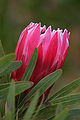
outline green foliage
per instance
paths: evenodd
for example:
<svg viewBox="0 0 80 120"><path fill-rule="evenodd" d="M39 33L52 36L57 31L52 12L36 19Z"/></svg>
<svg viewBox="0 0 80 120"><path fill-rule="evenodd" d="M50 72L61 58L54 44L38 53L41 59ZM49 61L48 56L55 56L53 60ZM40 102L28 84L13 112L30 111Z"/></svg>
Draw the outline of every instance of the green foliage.
<svg viewBox="0 0 80 120"><path fill-rule="evenodd" d="M1 44L0 48L1 47L0 49L2 52L1 56L4 56L0 58L0 73L1 81L3 76L7 76L9 80L7 83L0 84L0 104L1 102L0 111L0 119L7 120L19 120L17 119L24 120L72 120L80 118L80 109L73 109L74 107L74 105L80 105L80 93L78 93L72 94L72 92L80 86L80 79L78 79L65 86L58 91L52 96L49 98L45 100L44 98L45 96L44 92L49 88L58 80L62 73L62 70L58 70L50 74L39 81L37 85L33 87L34 83L30 82L29 80L31 76L33 71L36 64L37 58L37 53L38 55L37 49L35 49L30 62L21 81L17 82L13 82L10 77L10 73L15 70L21 66L21 61L17 61L17 62L14 61L15 57L15 54L4 55L3 49ZM26 90L30 89L28 88L32 88L30 92L26 94ZM40 102L40 97L42 97L41 101Z"/></svg>
<svg viewBox="0 0 80 120"><path fill-rule="evenodd" d="M68 95L61 97L55 99L51 101L51 104L55 105L53 104L58 104L62 103L64 107L65 106L68 106L66 105L71 106L77 104L75 105L80 104L80 94L78 93L79 94Z"/></svg>
<svg viewBox="0 0 80 120"><path fill-rule="evenodd" d="M23 92L31 87L32 87L33 84L30 82L16 82L15 85L15 95L17 95ZM0 98L5 98L7 96L10 84L11 83L6 83L4 84L0 84Z"/></svg>
<svg viewBox="0 0 80 120"><path fill-rule="evenodd" d="M65 109L57 115L53 120L65 120L67 118L68 114L68 109Z"/></svg>
<svg viewBox="0 0 80 120"><path fill-rule="evenodd" d="M29 63L23 76L22 80L28 81L29 80L31 76L33 71L36 64L38 52L37 49L35 49L33 54Z"/></svg>
<svg viewBox="0 0 80 120"><path fill-rule="evenodd" d="M34 114L34 110L36 109L36 106L38 101L39 95L38 91L32 100L28 109L25 115L24 116L24 120L30 120L30 117L31 119L33 112Z"/></svg>
<svg viewBox="0 0 80 120"><path fill-rule="evenodd" d="M66 120L80 120L80 109L73 109L69 111L69 115L67 116Z"/></svg>
<svg viewBox="0 0 80 120"><path fill-rule="evenodd" d="M58 79L61 75L62 71L61 70L57 70L57 71L52 73L49 75L45 77L41 80L40 79L40 83L39 81L38 84L31 90L32 91L28 93L30 94L27 94L23 100L21 102L18 107L21 108L24 104L25 106L25 104L36 92L37 91L39 90L40 92L39 97L51 86L53 85L56 80L58 80Z"/></svg>
<svg viewBox="0 0 80 120"><path fill-rule="evenodd" d="M43 93L42 99L40 103L40 105L38 105L37 109L33 117L33 120L36 120L36 116L37 116L43 104L44 99L44 95Z"/></svg>
<svg viewBox="0 0 80 120"><path fill-rule="evenodd" d="M15 114L15 85L13 81L12 81L10 86L7 99L6 103L5 107L6 105L5 116L5 120L11 119L14 120Z"/></svg>
<svg viewBox="0 0 80 120"><path fill-rule="evenodd" d="M10 62L12 63L8 66L7 70L2 74L8 75L6 74L9 74L20 67L22 65L21 61L17 61L17 62L13 61L14 62Z"/></svg>
<svg viewBox="0 0 80 120"><path fill-rule="evenodd" d="M35 120L49 120L51 118L55 117L56 111L56 106L47 106L39 110L38 114L35 116ZM34 120L34 119L33 118L33 120Z"/></svg>
<svg viewBox="0 0 80 120"><path fill-rule="evenodd" d="M5 57L0 58L0 76L4 73L6 73L4 72L8 70L7 69L11 64L11 63L15 58L15 54L11 54L7 55L3 56Z"/></svg>
<svg viewBox="0 0 80 120"><path fill-rule="evenodd" d="M70 93L74 90L80 86L80 79L78 79L74 81L63 87L62 89L55 93L55 95L54 95L47 100L48 101L54 100L56 98L64 96Z"/></svg>
<svg viewBox="0 0 80 120"><path fill-rule="evenodd" d="M56 110L56 117L61 111L62 113L63 108L62 104L58 104Z"/></svg>
<svg viewBox="0 0 80 120"><path fill-rule="evenodd" d="M20 67L22 63L20 61L14 62L13 61L15 58L15 54L8 54L10 55L6 55L0 59L0 77L11 73L13 71Z"/></svg>
<svg viewBox="0 0 80 120"><path fill-rule="evenodd" d="M0 42L0 56L1 58L4 54L3 45L2 47L1 39Z"/></svg>

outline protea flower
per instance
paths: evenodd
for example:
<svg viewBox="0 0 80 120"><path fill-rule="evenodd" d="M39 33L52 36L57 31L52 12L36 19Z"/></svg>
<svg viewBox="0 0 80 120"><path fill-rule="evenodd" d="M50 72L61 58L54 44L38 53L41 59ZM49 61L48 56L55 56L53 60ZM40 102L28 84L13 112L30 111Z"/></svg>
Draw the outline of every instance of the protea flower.
<svg viewBox="0 0 80 120"><path fill-rule="evenodd" d="M49 74L58 69L61 68L64 62L65 58L67 54L68 46L69 48L69 44L70 32L69 34L65 28L64 33L63 31L59 29L51 31L51 26L49 26L46 30L46 26L41 27L41 24L33 23L31 22L23 31L20 36L15 52L16 56L16 61L19 60L23 61L22 62L22 66L18 69L13 72L11 76L14 81L21 81L22 77L23 76L26 69L29 63L34 50L36 47L38 50L38 55L36 65L30 79L34 84L34 86L44 77ZM45 93L45 95L49 95L48 94L50 90L49 88Z"/></svg>

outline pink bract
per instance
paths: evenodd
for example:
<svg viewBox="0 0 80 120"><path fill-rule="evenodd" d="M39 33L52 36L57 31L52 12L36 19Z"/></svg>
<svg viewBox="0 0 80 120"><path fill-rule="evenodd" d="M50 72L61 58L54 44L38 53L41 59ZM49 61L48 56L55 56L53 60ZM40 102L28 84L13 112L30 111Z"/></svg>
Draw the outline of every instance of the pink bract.
<svg viewBox="0 0 80 120"><path fill-rule="evenodd" d="M22 32L19 39L18 44L17 44L15 52L16 56L16 61L19 60L23 61L22 62L22 66L18 69L14 71L11 75L11 78L15 80L13 81L21 81L23 75L29 63L34 50L36 48L38 49L38 53L37 62L31 77L30 80L30 81L34 82L34 85L36 85L42 78L56 70L62 67L63 64L66 56L69 45L70 34L66 29L63 31L59 29L51 31L51 26L49 26L46 30L46 26L41 27L41 24L33 23L31 22Z"/></svg>

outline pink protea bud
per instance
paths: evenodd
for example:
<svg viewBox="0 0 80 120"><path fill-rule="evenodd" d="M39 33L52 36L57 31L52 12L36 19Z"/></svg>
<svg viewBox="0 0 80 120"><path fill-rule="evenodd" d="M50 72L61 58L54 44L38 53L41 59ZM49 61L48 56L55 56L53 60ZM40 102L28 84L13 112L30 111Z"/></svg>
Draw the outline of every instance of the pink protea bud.
<svg viewBox="0 0 80 120"><path fill-rule="evenodd" d="M39 24L31 22L23 31L20 36L15 52L16 56L16 61L19 60L23 61L22 62L22 66L18 69L14 71L11 75L11 78L15 80L16 81L21 81L21 80L26 69L29 63L34 50L36 48L38 49L38 53L37 62L31 77L30 80L31 81L36 85L42 78L56 70L62 67L63 64L66 56L69 45L70 33L68 33L66 29L62 32L63 31L59 29L51 31L51 26L49 26L46 30L46 26L41 27L40 22ZM48 95L50 89L49 88L46 92L46 95Z"/></svg>

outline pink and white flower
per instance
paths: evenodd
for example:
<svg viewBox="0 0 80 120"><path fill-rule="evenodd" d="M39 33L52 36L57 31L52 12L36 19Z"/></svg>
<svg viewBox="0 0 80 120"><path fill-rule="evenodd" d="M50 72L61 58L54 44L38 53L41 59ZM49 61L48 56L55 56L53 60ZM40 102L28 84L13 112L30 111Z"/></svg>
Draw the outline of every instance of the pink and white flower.
<svg viewBox="0 0 80 120"><path fill-rule="evenodd" d="M19 60L23 61L22 62L22 66L18 69L14 71L11 75L12 79L14 79L14 81L21 81L22 77L23 76L26 69L29 63L34 50L36 47L38 50L38 55L36 65L30 79L34 84L35 85L44 77L49 74L58 69L61 68L64 62L65 58L66 57L69 46L70 33L68 33L68 31L66 29L63 31L59 29L51 31L51 26L49 26L46 30L46 26L41 27L41 24L33 23L31 22L22 32L19 39L18 44L17 44L15 52L16 56L16 61Z"/></svg>

